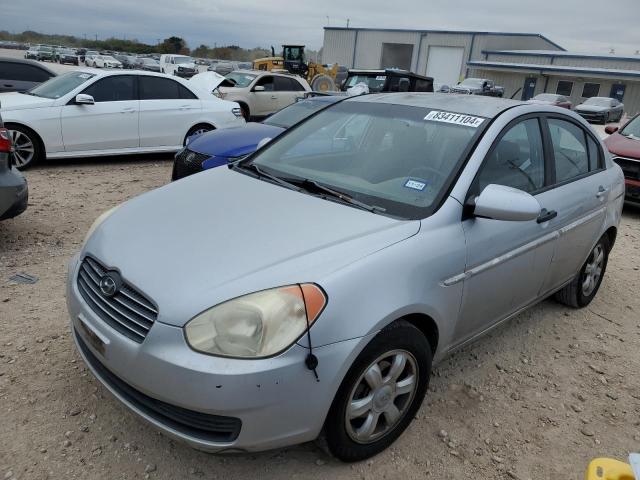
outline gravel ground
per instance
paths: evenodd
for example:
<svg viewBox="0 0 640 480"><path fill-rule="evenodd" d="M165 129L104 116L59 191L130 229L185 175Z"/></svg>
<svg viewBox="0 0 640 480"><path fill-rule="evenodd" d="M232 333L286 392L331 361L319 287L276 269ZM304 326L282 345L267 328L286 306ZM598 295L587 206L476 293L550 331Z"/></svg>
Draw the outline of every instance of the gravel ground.
<svg viewBox="0 0 640 480"><path fill-rule="evenodd" d="M476 478L516 479L581 478L590 458L605 455L623 459L631 451L640 449L640 359L637 346L640 334L639 266L640 210L626 208L604 282L594 302L586 310L571 310L547 300L441 363L434 371L429 394L415 421L394 446L370 461L352 465L340 464L313 443L255 455L215 456L198 452L163 436L119 405L83 366L69 336L64 287L67 259L78 250L89 225L101 212L133 196L166 183L171 171L170 157L137 157L48 163L27 172L31 194L29 209L21 217L0 223L0 433L0 479L226 478L426 478L449 479ZM32 285L14 284L7 279L19 271L35 275L40 280Z"/></svg>

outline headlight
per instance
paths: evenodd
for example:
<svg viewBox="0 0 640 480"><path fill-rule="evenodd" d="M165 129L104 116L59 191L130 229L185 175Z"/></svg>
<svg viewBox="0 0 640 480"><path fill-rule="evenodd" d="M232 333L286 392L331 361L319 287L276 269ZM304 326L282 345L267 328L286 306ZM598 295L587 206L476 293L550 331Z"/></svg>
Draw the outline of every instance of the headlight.
<svg viewBox="0 0 640 480"><path fill-rule="evenodd" d="M91 236L100 224L101 224L121 205L118 205L104 212L100 215L97 218L91 226L86 235L84 239L83 244L87 242L87 241Z"/></svg>
<svg viewBox="0 0 640 480"><path fill-rule="evenodd" d="M272 356L283 351L292 345L318 317L326 304L326 296L318 286L313 284L304 284L283 287L262 291L236 298L218 305L198 315L185 325L185 334L187 342L194 350L212 355L242 358L260 358Z"/></svg>

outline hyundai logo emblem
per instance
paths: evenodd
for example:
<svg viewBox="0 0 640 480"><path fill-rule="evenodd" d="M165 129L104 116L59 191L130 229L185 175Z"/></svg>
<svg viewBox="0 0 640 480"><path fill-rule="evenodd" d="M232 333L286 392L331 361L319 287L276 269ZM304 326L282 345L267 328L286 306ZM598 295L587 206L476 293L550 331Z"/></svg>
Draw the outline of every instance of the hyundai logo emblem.
<svg viewBox="0 0 640 480"><path fill-rule="evenodd" d="M100 290L102 294L106 297L111 297L115 295L118 291L120 287L120 280L118 275L114 273L108 273L101 278L99 284Z"/></svg>

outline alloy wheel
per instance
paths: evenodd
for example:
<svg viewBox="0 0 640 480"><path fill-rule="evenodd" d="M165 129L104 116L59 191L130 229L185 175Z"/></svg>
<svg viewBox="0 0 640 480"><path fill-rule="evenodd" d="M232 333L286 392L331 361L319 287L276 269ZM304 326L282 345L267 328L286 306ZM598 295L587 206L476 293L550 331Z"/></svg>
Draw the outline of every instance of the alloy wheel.
<svg viewBox="0 0 640 480"><path fill-rule="evenodd" d="M14 159L17 167L22 167L28 165L33 160L35 153L35 147L33 142L29 136L22 132L17 130L10 130L14 149Z"/></svg>
<svg viewBox="0 0 640 480"><path fill-rule="evenodd" d="M585 266L585 267L582 279L582 292L585 297L587 297L591 295L597 286L601 276L604 263L604 250L602 245L598 243L593 250Z"/></svg>
<svg viewBox="0 0 640 480"><path fill-rule="evenodd" d="M345 414L345 423L347 433L352 440L358 443L365 444L375 442L390 432L403 418L412 402L418 384L418 370L417 363L413 355L405 350L395 350L383 354L368 366L358 380L351 392Z"/></svg>

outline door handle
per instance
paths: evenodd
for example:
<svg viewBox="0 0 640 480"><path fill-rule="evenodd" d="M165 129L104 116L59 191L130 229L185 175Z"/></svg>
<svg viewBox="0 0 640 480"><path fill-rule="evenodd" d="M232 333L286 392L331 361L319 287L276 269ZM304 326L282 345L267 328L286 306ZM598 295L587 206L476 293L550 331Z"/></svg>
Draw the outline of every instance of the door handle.
<svg viewBox="0 0 640 480"><path fill-rule="evenodd" d="M609 190L601 185L602 186L599 186L597 194L596 192L596 197L599 198L600 198L605 195L608 191Z"/></svg>
<svg viewBox="0 0 640 480"><path fill-rule="evenodd" d="M540 213L539 216L536 221L539 224L546 222L556 217L557 215L557 211L553 210L548 210L545 208L543 208Z"/></svg>
<svg viewBox="0 0 640 480"><path fill-rule="evenodd" d="M188 110L192 108L188 105L183 105L178 108L181 110Z"/></svg>
<svg viewBox="0 0 640 480"><path fill-rule="evenodd" d="M9 88L11 88L15 85L11 84L4 84L3 86Z"/></svg>
<svg viewBox="0 0 640 480"><path fill-rule="evenodd" d="M136 110L132 107L128 107L130 108L123 108L121 111L121 113L134 113L135 111Z"/></svg>
<svg viewBox="0 0 640 480"><path fill-rule="evenodd" d="M271 99L277 100L277 96L273 95L272 94Z"/></svg>

